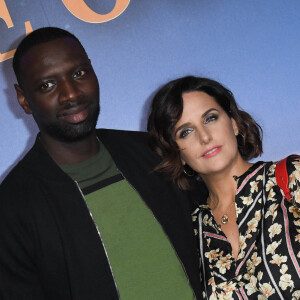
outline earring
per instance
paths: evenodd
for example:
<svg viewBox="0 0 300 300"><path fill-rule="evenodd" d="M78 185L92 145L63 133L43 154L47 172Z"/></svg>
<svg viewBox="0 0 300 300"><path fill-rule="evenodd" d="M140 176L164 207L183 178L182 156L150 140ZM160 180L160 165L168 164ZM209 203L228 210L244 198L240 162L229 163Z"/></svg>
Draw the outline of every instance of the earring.
<svg viewBox="0 0 300 300"><path fill-rule="evenodd" d="M183 167L183 171L185 175L189 177L193 177L195 175L195 171L190 167L188 165L184 165Z"/></svg>

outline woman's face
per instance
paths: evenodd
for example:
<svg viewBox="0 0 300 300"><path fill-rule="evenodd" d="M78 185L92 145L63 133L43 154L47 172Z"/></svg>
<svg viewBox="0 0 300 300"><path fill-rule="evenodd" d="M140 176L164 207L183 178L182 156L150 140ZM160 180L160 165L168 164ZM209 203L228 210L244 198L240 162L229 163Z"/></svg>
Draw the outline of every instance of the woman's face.
<svg viewBox="0 0 300 300"><path fill-rule="evenodd" d="M183 94L183 112L181 117L175 126L174 131L174 138L180 150L181 159L183 164L187 164L193 169L203 176L221 173L227 170L234 169L242 159L238 149L236 137L238 133L237 125L234 119L230 118L214 98L203 92L199 91L194 91Z"/></svg>

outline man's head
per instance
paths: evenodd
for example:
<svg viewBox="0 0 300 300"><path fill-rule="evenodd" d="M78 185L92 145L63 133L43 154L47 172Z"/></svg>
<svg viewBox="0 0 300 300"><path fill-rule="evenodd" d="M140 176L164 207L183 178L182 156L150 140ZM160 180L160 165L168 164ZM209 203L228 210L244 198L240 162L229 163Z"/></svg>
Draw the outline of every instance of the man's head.
<svg viewBox="0 0 300 300"><path fill-rule="evenodd" d="M79 41L75 36L68 32L58 28L49 27L36 30L29 35L22 41L18 47L14 58L13 65L19 85L15 85L19 102L26 113L32 114L39 127L41 134L65 142L70 142L79 140L90 134L95 128L99 112L99 88L98 81L85 50Z"/></svg>
<svg viewBox="0 0 300 300"><path fill-rule="evenodd" d="M19 45L13 58L13 68L19 85L22 86L20 78L20 66L22 58L29 50L35 46L60 38L66 38L68 37L77 41L82 48L85 53L85 50L77 37L71 33L67 31L60 28L54 27L45 27L36 30L31 33L22 40Z"/></svg>

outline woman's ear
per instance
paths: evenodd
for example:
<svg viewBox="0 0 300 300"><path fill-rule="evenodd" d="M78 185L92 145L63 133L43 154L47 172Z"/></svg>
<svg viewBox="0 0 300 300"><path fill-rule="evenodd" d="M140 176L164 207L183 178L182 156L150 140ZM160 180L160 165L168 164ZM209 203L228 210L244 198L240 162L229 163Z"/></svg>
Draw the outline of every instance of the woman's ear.
<svg viewBox="0 0 300 300"><path fill-rule="evenodd" d="M18 101L21 107L22 107L26 114L32 114L32 111L28 102L24 94L24 92L19 85L15 84L14 86L17 94Z"/></svg>
<svg viewBox="0 0 300 300"><path fill-rule="evenodd" d="M232 125L235 136L238 136L239 132L239 130L236 122L232 117L231 119Z"/></svg>

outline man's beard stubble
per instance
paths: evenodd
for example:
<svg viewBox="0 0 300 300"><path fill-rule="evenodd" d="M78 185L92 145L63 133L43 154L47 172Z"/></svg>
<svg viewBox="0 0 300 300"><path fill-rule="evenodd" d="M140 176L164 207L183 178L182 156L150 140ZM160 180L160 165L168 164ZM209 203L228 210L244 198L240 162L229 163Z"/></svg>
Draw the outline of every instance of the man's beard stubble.
<svg viewBox="0 0 300 300"><path fill-rule="evenodd" d="M47 134L60 141L65 142L75 142L80 140L88 136L96 127L97 122L100 111L100 107L99 102L89 105L89 112L87 118L83 121L79 123L73 124L67 122L63 120L57 119L44 125L44 129Z"/></svg>

